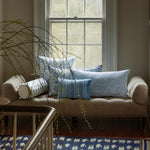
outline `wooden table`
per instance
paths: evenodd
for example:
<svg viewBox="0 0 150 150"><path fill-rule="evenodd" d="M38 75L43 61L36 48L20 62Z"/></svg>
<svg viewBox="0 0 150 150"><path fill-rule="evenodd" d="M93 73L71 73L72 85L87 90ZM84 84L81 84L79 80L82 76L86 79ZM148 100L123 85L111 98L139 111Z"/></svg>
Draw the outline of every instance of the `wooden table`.
<svg viewBox="0 0 150 150"><path fill-rule="evenodd" d="M0 105L6 105L10 103L10 100L6 98L2 97L0 99Z"/></svg>

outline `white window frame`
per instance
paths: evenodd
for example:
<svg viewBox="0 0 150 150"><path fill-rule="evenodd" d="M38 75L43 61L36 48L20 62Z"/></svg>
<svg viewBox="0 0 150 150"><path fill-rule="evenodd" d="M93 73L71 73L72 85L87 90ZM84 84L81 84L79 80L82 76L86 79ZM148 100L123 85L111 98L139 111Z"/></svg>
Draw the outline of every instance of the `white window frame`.
<svg viewBox="0 0 150 150"><path fill-rule="evenodd" d="M117 42L118 38L117 37L118 32L117 31L117 0L104 0L105 4L105 6L103 10L104 12L104 17L103 34L103 38L102 59L103 71L113 71L118 70L118 57L117 48L118 50ZM49 17L48 11L49 7L49 0L34 0L33 2L34 10L33 8L34 20L34 26L40 26L43 28L47 28L49 26L49 22L48 15ZM34 32L38 35L44 37L45 37L45 41L47 39L45 33L42 33L35 30ZM37 55L38 55L36 50L37 48L38 47L34 46L34 56L36 59Z"/></svg>

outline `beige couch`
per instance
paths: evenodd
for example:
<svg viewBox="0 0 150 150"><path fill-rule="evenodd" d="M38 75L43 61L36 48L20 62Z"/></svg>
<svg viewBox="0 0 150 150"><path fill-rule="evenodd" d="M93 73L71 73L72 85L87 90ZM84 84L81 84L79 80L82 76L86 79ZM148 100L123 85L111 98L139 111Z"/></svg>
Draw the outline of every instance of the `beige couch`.
<svg viewBox="0 0 150 150"><path fill-rule="evenodd" d="M23 100L19 99L17 92L20 84L26 81L25 80L22 76L17 75L12 77L5 82L2 86L2 96L10 99L11 101L10 105L41 105L49 105L57 109L57 112L59 112L65 116L82 116L82 114L85 114L86 116L93 117L144 117L144 119L147 115L148 92L148 87L147 85L141 77L132 77L128 84L128 98L107 97L101 98L91 98L91 100L79 99L75 100L67 99L58 99L55 97L50 97L46 94L41 95L33 98L34 99Z"/></svg>

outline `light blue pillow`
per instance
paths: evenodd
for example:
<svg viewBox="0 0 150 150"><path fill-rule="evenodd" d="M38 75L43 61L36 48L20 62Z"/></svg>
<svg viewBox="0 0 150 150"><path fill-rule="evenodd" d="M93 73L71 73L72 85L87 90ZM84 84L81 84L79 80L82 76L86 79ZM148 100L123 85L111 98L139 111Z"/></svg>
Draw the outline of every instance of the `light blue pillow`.
<svg viewBox="0 0 150 150"><path fill-rule="evenodd" d="M101 72L102 70L102 65L98 65L98 66L93 68L83 69L83 71L98 72Z"/></svg>
<svg viewBox="0 0 150 150"><path fill-rule="evenodd" d="M55 59L43 56L38 56L38 58L40 69L40 77L44 78L47 82L50 77L50 67L58 68L63 69L67 69L74 68L75 64L76 57L72 57L65 59Z"/></svg>
<svg viewBox="0 0 150 150"><path fill-rule="evenodd" d="M130 70L117 71L111 72L91 72L76 70L73 69L72 72L75 79L92 79L90 86L90 96L97 97L103 97L107 96L118 97L127 97L127 83L128 75L130 71ZM72 79L72 74L69 74L71 75L66 78L68 79Z"/></svg>
<svg viewBox="0 0 150 150"><path fill-rule="evenodd" d="M79 99L81 98L86 99L90 99L90 95L89 88L91 81L91 79L84 79L74 80L60 79L60 78L58 79L59 83L58 94L58 98L66 98Z"/></svg>

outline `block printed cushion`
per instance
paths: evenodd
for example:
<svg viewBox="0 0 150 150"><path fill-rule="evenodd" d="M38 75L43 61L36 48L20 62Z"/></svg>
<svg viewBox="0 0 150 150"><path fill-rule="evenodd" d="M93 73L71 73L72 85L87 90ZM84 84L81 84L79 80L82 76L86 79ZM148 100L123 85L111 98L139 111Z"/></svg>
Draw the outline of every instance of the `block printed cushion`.
<svg viewBox="0 0 150 150"><path fill-rule="evenodd" d="M90 96L97 97L103 97L107 96L118 97L127 97L127 83L128 75L130 71L131 70L126 70L110 72L90 72L73 69L72 72L75 79L90 79L92 80L90 86ZM71 72L70 74L67 78L67 79L71 79L73 78Z"/></svg>
<svg viewBox="0 0 150 150"><path fill-rule="evenodd" d="M76 57L72 57L64 59L55 59L43 56L38 56L38 58L40 69L40 77L44 78L47 82L49 78L52 78L50 73L50 69L51 67L55 68L64 69L66 68L67 69L73 68L75 65L75 63Z"/></svg>
<svg viewBox="0 0 150 150"><path fill-rule="evenodd" d="M43 78L39 78L25 83L23 83L19 86L18 93L21 99L26 99L31 98L44 93L48 91L48 88L47 83Z"/></svg>

